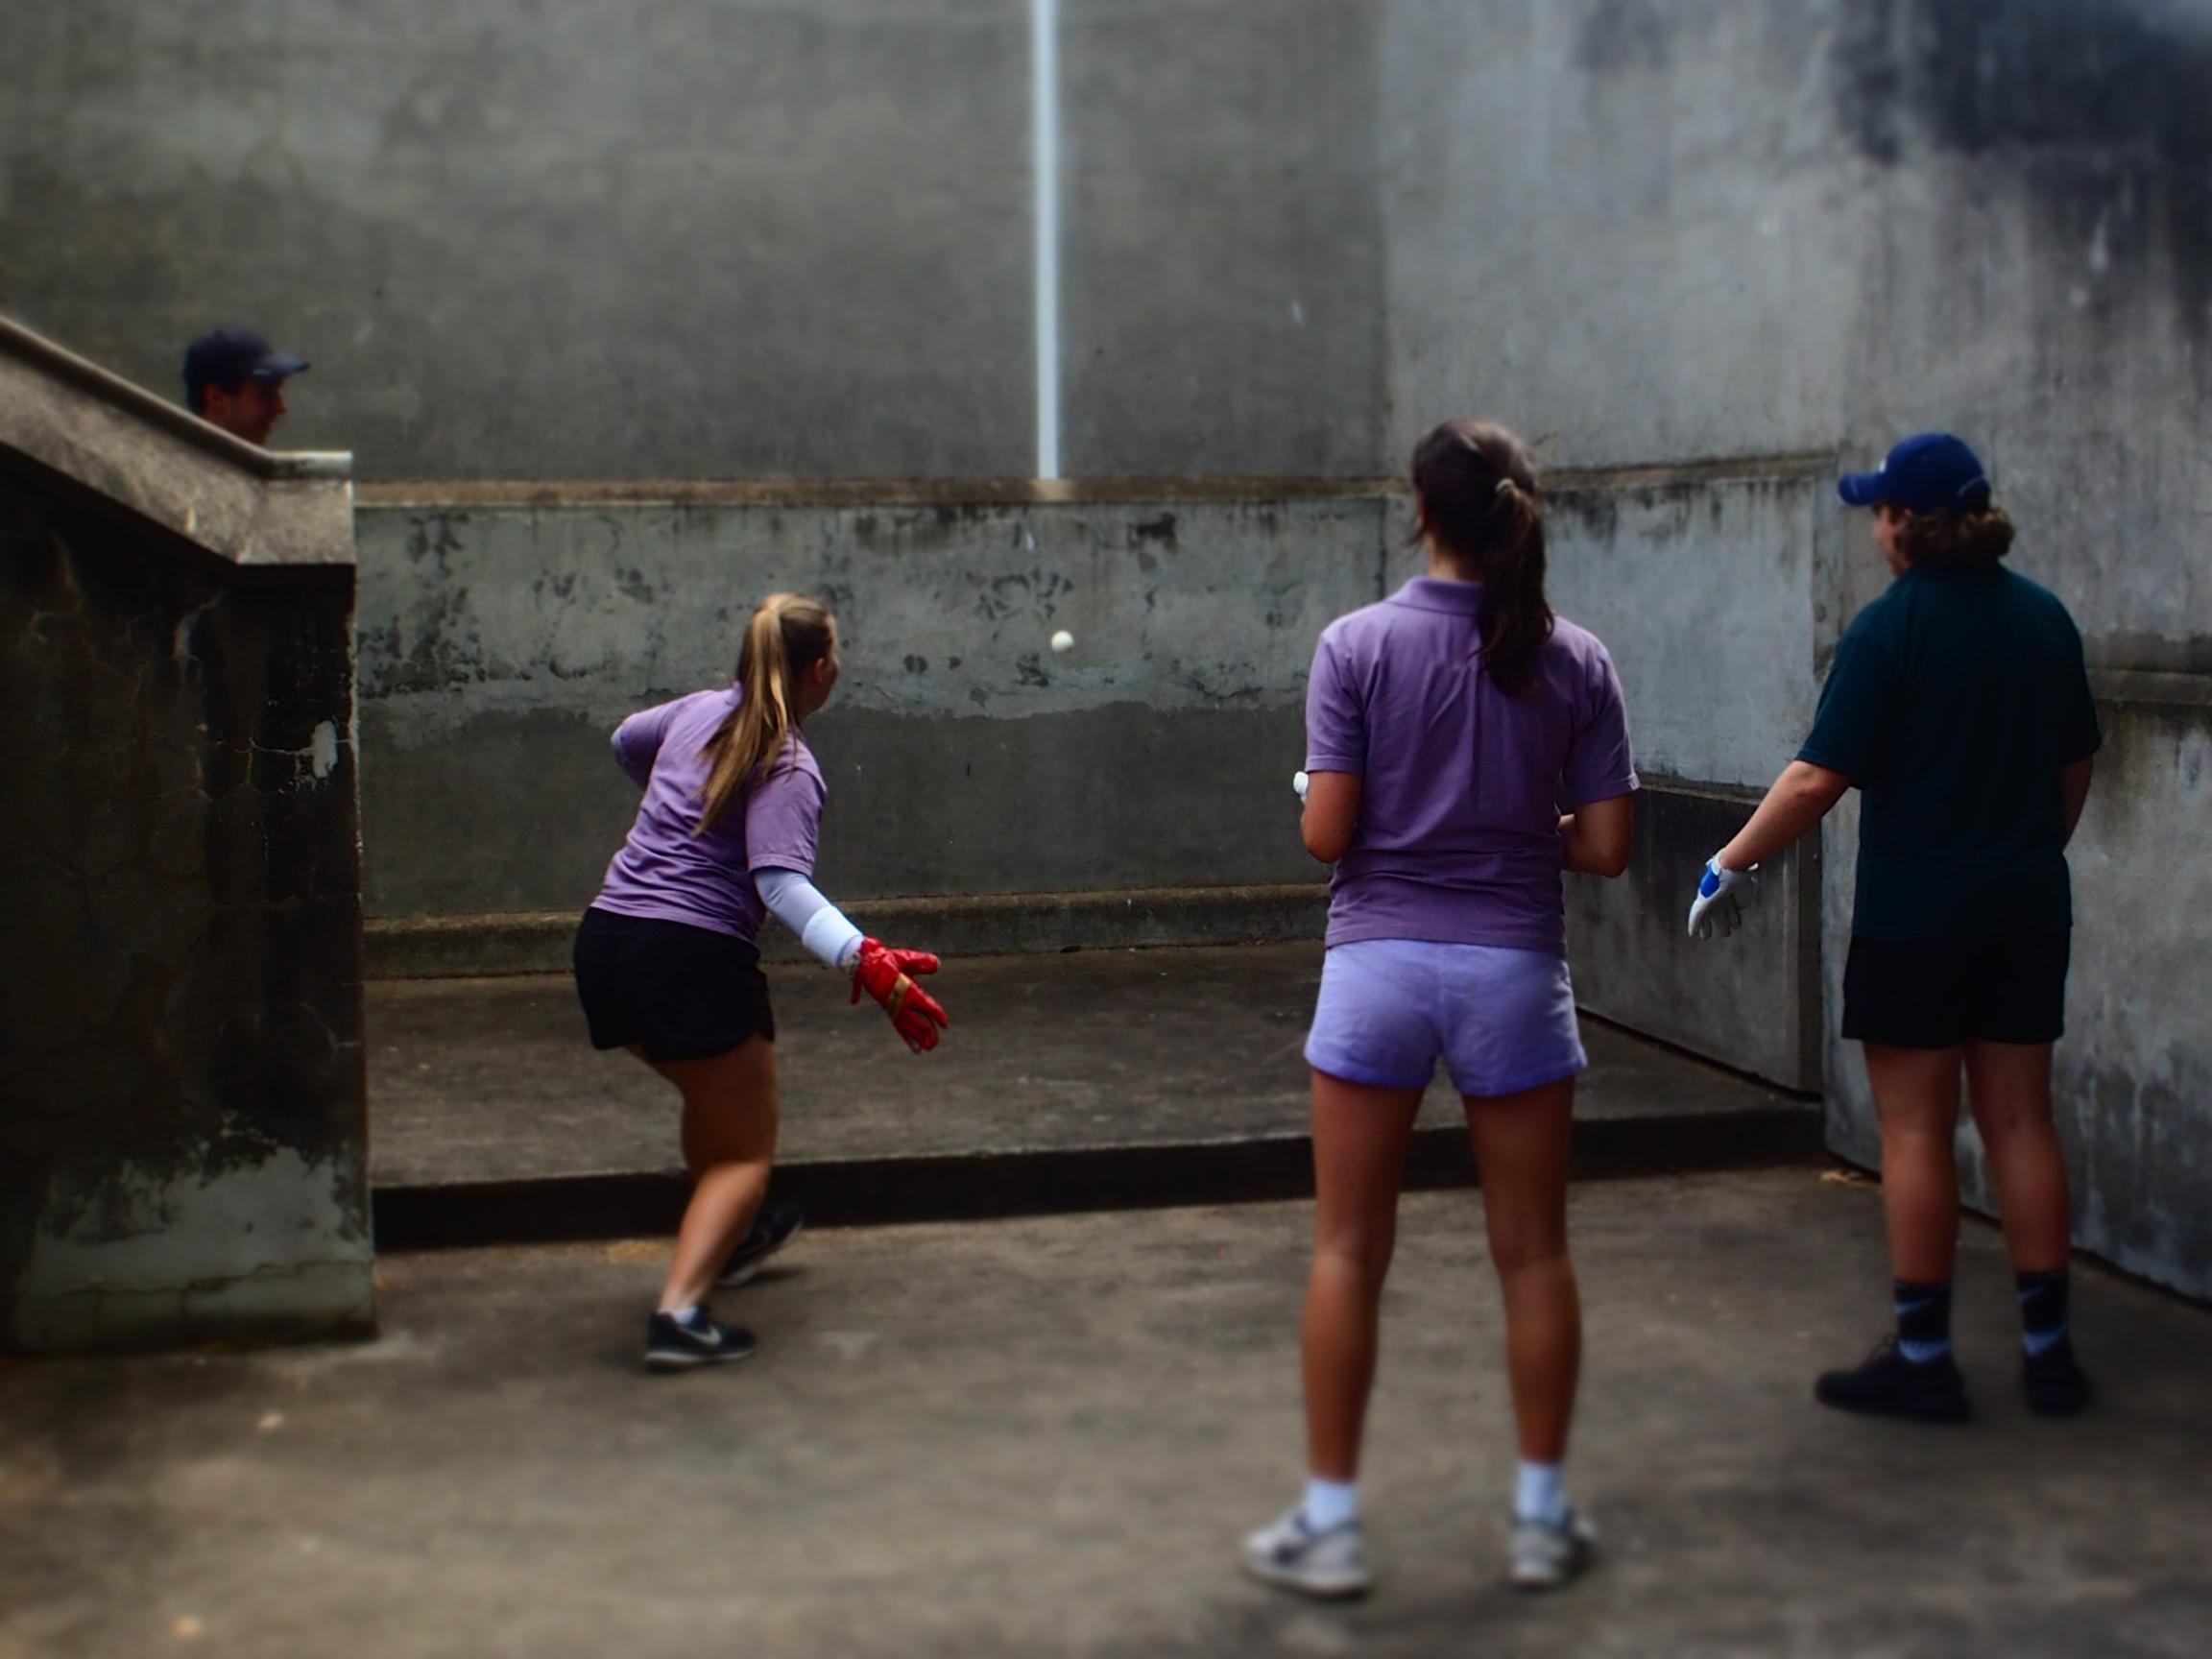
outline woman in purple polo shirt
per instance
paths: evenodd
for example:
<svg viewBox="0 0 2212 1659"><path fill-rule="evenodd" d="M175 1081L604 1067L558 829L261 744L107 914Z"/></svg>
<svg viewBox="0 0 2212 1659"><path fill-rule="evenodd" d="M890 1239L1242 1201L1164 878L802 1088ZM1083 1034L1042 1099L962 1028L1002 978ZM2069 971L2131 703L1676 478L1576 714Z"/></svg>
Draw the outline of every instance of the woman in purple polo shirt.
<svg viewBox="0 0 2212 1659"><path fill-rule="evenodd" d="M810 883L826 784L799 728L827 702L840 672L834 616L819 601L781 592L766 599L750 617L733 685L703 690L630 716L613 736L617 764L644 790L637 817L575 936L574 974L595 1048L625 1047L669 1080L683 1095L682 1148L694 1183L658 1310L648 1322L645 1366L658 1372L747 1358L755 1349L751 1333L716 1322L703 1304L712 1285L738 1283L767 1250L738 1248L764 1198L779 1123L773 1016L755 941L767 913L785 923L813 955L847 974L884 1006L901 1037L917 1052L935 1046L946 1013L910 976L936 972L935 955L889 949L863 934Z"/></svg>
<svg viewBox="0 0 2212 1659"><path fill-rule="evenodd" d="M1585 1065L1565 955L1562 869L1618 877L1629 859L1634 775L1620 685L1603 644L1547 607L1543 507L1525 445L1498 424L1461 420L1434 427L1414 450L1412 478L1430 573L1323 631L1309 685L1305 844L1335 868L1321 991L1308 1046L1317 1191L1316 1245L1302 1324L1310 1475L1305 1502L1247 1540L1246 1566L1262 1579L1315 1596L1358 1595L1369 1586L1355 1482L1404 1159L1422 1095L1441 1057L1465 1102L1505 1313L1507 1358L1522 1456L1510 1544L1510 1578L1531 1590L1564 1584L1588 1562L1594 1534L1565 1500L1562 1472L1581 1350L1578 1298L1566 1240L1565 1201L1574 1078Z"/></svg>

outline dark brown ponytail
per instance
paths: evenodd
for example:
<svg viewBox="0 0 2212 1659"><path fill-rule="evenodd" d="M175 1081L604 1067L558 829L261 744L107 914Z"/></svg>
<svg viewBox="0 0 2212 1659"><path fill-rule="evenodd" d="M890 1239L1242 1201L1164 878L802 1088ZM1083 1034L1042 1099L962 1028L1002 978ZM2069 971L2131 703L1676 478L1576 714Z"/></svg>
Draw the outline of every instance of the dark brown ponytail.
<svg viewBox="0 0 2212 1659"><path fill-rule="evenodd" d="M1478 621L1481 665L1501 691L1518 697L1534 691L1536 656L1551 636L1554 618L1544 594L1546 552L1543 505L1527 447L1514 433L1492 421L1462 420L1441 422L1421 439L1412 457L1412 482L1418 508L1417 538L1425 538L1449 561L1484 586Z"/></svg>

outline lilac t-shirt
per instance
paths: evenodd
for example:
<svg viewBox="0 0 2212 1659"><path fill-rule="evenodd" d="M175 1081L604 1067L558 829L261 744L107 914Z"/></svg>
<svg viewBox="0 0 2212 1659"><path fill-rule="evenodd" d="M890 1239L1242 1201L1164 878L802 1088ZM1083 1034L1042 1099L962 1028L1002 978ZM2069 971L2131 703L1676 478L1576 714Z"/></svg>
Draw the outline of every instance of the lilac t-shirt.
<svg viewBox="0 0 2212 1659"><path fill-rule="evenodd" d="M818 764L797 732L765 779L751 786L706 834L694 834L711 764L702 754L726 717L741 702L741 691L733 688L703 690L631 715L613 733L615 761L645 791L635 823L608 868L603 887L591 907L631 916L671 921L756 940L766 912L750 873L777 867L811 876L826 788Z"/></svg>
<svg viewBox="0 0 2212 1659"><path fill-rule="evenodd" d="M1571 807L1637 789L1621 686L1608 654L1595 635L1562 618L1538 657L1535 693L1516 699L1500 691L1478 664L1480 585L1426 577L1412 580L1388 599L1337 619L1321 635L1307 693L1308 770L1362 774L1361 806L1355 837L1333 880L1328 945L1382 938L1503 946L1565 955L1559 801Z"/></svg>

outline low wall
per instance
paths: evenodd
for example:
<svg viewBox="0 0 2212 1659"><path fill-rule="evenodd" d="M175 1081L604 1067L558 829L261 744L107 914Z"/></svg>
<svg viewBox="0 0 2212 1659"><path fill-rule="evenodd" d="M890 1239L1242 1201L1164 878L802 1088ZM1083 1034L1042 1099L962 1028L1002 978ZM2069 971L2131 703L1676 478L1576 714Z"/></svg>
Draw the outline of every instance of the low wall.
<svg viewBox="0 0 2212 1659"><path fill-rule="evenodd" d="M373 1327L360 985L359 848L351 696L352 580L344 457L313 465L254 451L0 324L0 772L17 784L0 793L0 898L15 969L0 978L0 1069L10 1081L0 1121L0 1343L37 1352L153 1346L219 1338L300 1338Z"/></svg>
<svg viewBox="0 0 2212 1659"><path fill-rule="evenodd" d="M1637 799L1637 851L1620 880L1569 878L1570 950L1578 1005L1615 1022L1790 1088L1813 1093L1821 1087L1825 1046L1821 1023L1818 848L1802 842L1764 867L1750 925L1725 941L1691 941L1686 934L1687 914L1701 864L1741 829L1757 800L1749 791L1695 789L1652 780Z"/></svg>

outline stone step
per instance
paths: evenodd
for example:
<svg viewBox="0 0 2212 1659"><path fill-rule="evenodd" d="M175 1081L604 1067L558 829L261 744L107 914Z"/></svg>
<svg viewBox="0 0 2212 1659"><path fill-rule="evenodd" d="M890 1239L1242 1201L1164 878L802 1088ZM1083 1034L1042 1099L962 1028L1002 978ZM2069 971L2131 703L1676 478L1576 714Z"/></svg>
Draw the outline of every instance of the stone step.
<svg viewBox="0 0 2212 1659"><path fill-rule="evenodd" d="M769 967L779 1028L781 1130L775 1192L805 1204L817 1224L862 1223L1070 1212L1295 1196L1310 1190L1303 1040L1323 958L1318 943L965 958L950 962L934 986L953 1022L937 1053L909 1056L873 1007L851 1008L838 979L807 964ZM629 1235L671 1229L684 1200L674 1092L630 1056L590 1051L569 980L542 975L376 982L368 988L373 1177L380 1249ZM1578 1095L1576 1163L1583 1176L1649 1173L1817 1160L1818 1105L1585 1020L1593 1064ZM1407 1171L1408 1188L1459 1184L1473 1175L1456 1098L1440 1079L1425 1102Z"/></svg>

